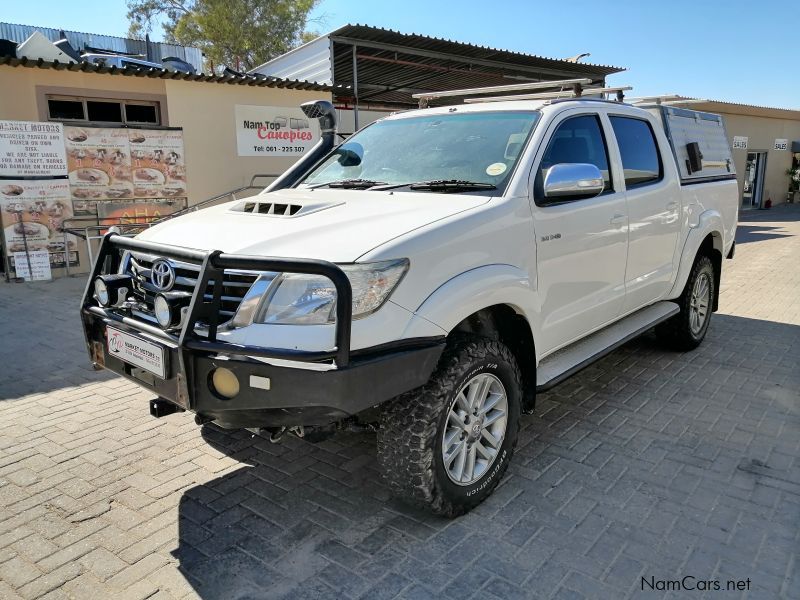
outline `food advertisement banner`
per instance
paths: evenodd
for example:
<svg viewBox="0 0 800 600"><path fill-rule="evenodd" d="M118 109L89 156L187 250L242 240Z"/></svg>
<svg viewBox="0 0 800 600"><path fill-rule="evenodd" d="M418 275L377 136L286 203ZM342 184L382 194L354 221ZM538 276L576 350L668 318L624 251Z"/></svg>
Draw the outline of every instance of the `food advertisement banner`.
<svg viewBox="0 0 800 600"><path fill-rule="evenodd" d="M133 198L133 184L131 178L131 165L128 138L128 130L117 128L95 128L66 126L65 131L65 143L68 160L69 179L73 198L77 200L87 200L129 198Z"/></svg>
<svg viewBox="0 0 800 600"><path fill-rule="evenodd" d="M168 130L129 130L129 144L132 160L132 178L135 198L180 198L186 196L184 149L182 130Z"/></svg>
<svg viewBox="0 0 800 600"><path fill-rule="evenodd" d="M316 144L320 136L317 119L309 120L299 108L247 105L235 105L235 120L238 156L300 156Z"/></svg>
<svg viewBox="0 0 800 600"><path fill-rule="evenodd" d="M168 200L130 201L108 201L97 204L99 225L134 224L145 224L150 223L184 208L186 204L185 199L172 199Z"/></svg>
<svg viewBox="0 0 800 600"><path fill-rule="evenodd" d="M64 150L63 127L62 123L14 121L0 120L0 177L53 177L67 175L67 163Z"/></svg>
<svg viewBox="0 0 800 600"><path fill-rule="evenodd" d="M56 180L0 180L0 212L7 250L12 261L12 267L14 253L26 251L26 243L28 251L48 251L51 267L64 267L69 253L70 265L78 265L77 245L74 236L69 235L65 247L62 225L64 220L73 216L70 195L70 186L67 179Z"/></svg>
<svg viewBox="0 0 800 600"><path fill-rule="evenodd" d="M65 142L68 158L69 176L76 212L80 214L97 214L96 201L139 198L186 198L185 166L182 129L150 130L115 128L74 127L69 126L65 128Z"/></svg>

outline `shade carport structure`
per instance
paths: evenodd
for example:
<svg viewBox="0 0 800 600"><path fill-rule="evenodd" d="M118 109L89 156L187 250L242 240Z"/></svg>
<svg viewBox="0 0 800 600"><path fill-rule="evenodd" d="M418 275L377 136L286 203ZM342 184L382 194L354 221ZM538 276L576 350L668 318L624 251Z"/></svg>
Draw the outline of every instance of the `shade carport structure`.
<svg viewBox="0 0 800 600"><path fill-rule="evenodd" d="M334 100L339 105L354 109L356 124L358 128L358 109L368 107L379 109L408 109L419 106L414 94L457 89L499 86L517 83L588 79L592 85L604 85L607 76L626 70L621 67L598 65L570 60L543 57L411 33L407 34L387 29L356 24L344 26L258 67L254 72L274 76L335 85ZM457 97L432 100L430 106L459 103L463 100Z"/></svg>

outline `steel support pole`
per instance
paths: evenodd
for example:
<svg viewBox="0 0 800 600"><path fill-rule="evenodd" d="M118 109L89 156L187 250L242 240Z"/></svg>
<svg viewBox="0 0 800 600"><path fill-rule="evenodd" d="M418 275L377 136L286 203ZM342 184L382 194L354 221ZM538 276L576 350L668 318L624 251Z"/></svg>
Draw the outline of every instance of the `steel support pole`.
<svg viewBox="0 0 800 600"><path fill-rule="evenodd" d="M353 80L354 108L354 131L359 130L359 105L358 82L357 57L357 47L354 43L352 46L352 58Z"/></svg>

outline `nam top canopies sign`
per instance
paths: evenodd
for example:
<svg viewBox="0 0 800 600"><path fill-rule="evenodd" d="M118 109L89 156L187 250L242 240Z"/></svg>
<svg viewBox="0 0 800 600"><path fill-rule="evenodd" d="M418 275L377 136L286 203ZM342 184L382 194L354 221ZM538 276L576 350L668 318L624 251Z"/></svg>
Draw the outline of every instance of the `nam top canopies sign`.
<svg viewBox="0 0 800 600"><path fill-rule="evenodd" d="M235 112L238 156L301 156L319 141L319 128L316 120L309 120L299 108L246 105L235 105Z"/></svg>
<svg viewBox="0 0 800 600"><path fill-rule="evenodd" d="M64 147L63 125L59 123L16 121L0 121L0 177L55 177L67 175L67 164Z"/></svg>

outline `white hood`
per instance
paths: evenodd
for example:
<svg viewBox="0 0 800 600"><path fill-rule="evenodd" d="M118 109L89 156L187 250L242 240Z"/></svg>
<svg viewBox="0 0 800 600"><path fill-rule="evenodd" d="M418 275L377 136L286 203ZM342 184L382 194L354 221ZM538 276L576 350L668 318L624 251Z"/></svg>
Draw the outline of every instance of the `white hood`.
<svg viewBox="0 0 800 600"><path fill-rule="evenodd" d="M415 229L452 215L484 204L489 200L488 196L400 192L316 189L286 189L212 207L168 220L141 233L137 239L204 250L219 250L230 253L264 256L315 258L341 263L352 262L365 253L386 242ZM231 210L251 201L299 205L304 207L292 216L271 215Z"/></svg>

